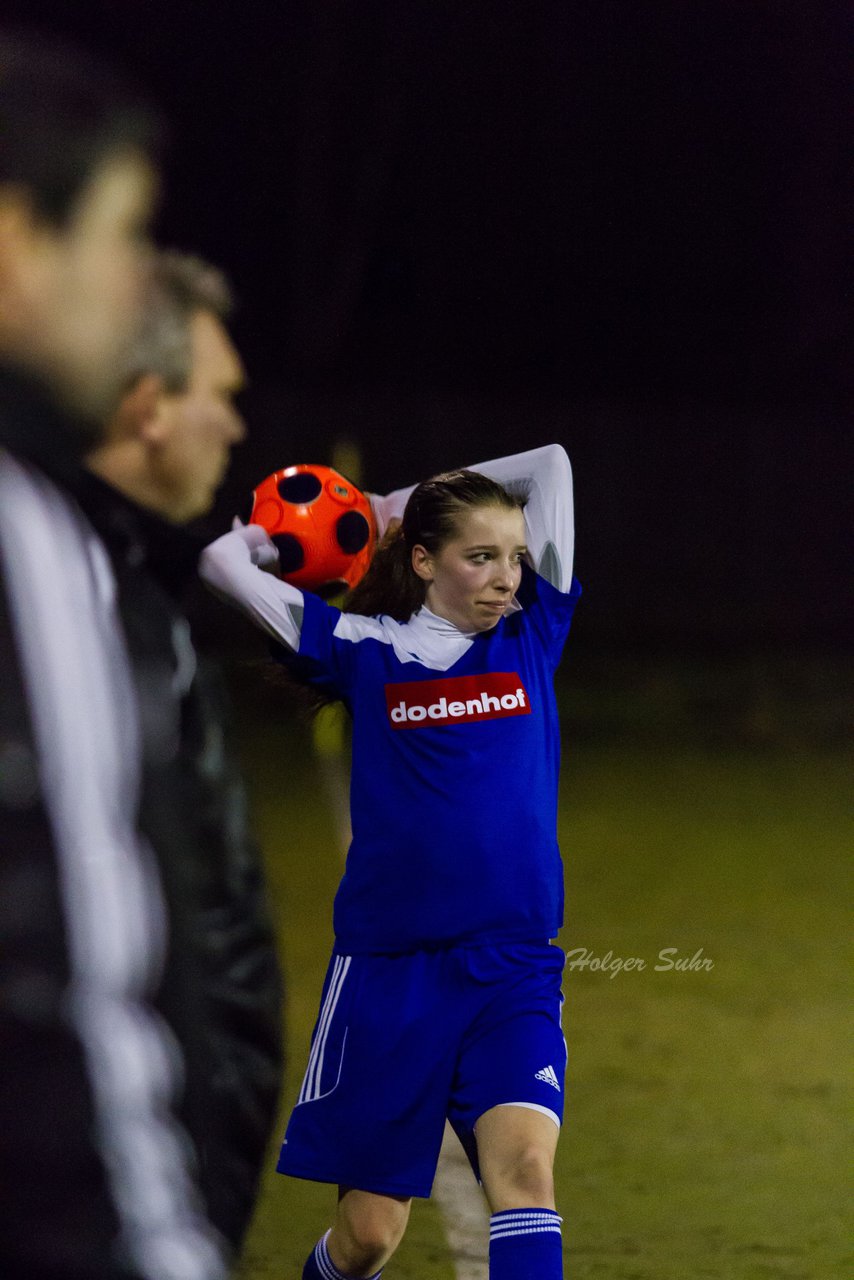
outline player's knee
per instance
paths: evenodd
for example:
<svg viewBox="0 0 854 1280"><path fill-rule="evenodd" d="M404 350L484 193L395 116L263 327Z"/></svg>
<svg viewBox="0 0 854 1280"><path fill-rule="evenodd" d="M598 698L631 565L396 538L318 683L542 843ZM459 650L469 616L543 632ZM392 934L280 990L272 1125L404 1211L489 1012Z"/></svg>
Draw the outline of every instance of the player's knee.
<svg viewBox="0 0 854 1280"><path fill-rule="evenodd" d="M407 1224L409 1209L408 1202L401 1202L391 1199L359 1204L357 1212L347 1212L337 1224L329 1243L333 1253L341 1255L342 1270L377 1270L384 1265L400 1243Z"/></svg>
<svg viewBox="0 0 854 1280"><path fill-rule="evenodd" d="M535 1199L537 1205L542 1205L553 1193L553 1177L551 1153L536 1145L532 1144L522 1149L518 1156L513 1169L513 1183L516 1190L520 1193Z"/></svg>
<svg viewBox="0 0 854 1280"><path fill-rule="evenodd" d="M351 1224L351 1236L354 1244L358 1251L367 1258L387 1257L394 1251L402 1238L404 1225L395 1214L383 1217L374 1217Z"/></svg>
<svg viewBox="0 0 854 1280"><path fill-rule="evenodd" d="M495 1188L496 1198L501 1200L503 1209L532 1206L548 1207L553 1203L554 1187L551 1153L533 1143L522 1147L505 1160L493 1181Z"/></svg>
<svg viewBox="0 0 854 1280"><path fill-rule="evenodd" d="M377 1224L359 1224L347 1231L346 1238L341 1232L330 1244L330 1251L339 1268L346 1273L374 1273L384 1267L391 1257L400 1241L400 1235Z"/></svg>

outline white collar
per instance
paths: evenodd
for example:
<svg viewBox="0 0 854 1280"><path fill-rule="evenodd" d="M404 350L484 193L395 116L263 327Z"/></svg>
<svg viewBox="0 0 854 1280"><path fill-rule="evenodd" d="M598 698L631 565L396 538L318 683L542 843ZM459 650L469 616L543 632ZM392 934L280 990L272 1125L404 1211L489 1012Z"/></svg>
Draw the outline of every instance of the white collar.
<svg viewBox="0 0 854 1280"><path fill-rule="evenodd" d="M423 625L429 630L437 635L452 636L456 637L463 636L469 639L473 639L484 632L474 630L470 631L463 631L449 620L434 613L424 604L409 620L408 625L412 625L419 620L423 620ZM522 610L522 606L514 595L501 616L506 617Z"/></svg>
<svg viewBox="0 0 854 1280"><path fill-rule="evenodd" d="M478 631L463 631L450 621L432 612L423 605L405 624L392 623L388 628L390 640L402 661L415 660L432 669L447 670L465 654L478 636L486 633ZM502 617L519 611L522 607L514 597ZM383 619L387 625L391 620Z"/></svg>
<svg viewBox="0 0 854 1280"><path fill-rule="evenodd" d="M423 604L409 620L407 625L415 631L426 631L439 638L451 639L464 638L471 641L480 633L476 630L464 631L448 619L434 613L427 606Z"/></svg>

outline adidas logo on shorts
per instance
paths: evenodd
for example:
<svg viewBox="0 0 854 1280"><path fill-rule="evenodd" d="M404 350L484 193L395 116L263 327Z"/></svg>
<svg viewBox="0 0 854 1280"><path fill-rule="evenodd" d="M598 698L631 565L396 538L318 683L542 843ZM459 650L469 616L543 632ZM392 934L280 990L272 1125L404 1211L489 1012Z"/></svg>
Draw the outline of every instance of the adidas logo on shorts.
<svg viewBox="0 0 854 1280"><path fill-rule="evenodd" d="M550 1065L535 1073L535 1078L543 1081L553 1086L556 1090L560 1092L561 1087L557 1076L552 1066Z"/></svg>

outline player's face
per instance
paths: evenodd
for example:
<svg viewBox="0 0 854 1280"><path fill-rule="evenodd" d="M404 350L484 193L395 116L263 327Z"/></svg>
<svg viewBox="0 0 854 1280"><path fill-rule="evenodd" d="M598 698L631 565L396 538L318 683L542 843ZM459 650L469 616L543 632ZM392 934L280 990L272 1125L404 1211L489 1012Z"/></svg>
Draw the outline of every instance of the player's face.
<svg viewBox="0 0 854 1280"><path fill-rule="evenodd" d="M49 382L58 398L71 410L95 422L102 422L117 402L126 351L137 324L148 259L145 233L152 209L155 186L154 172L140 156L130 153L113 156L98 169L83 190L67 222L58 227L42 221L21 204L15 244L14 277L17 329L12 339L19 359Z"/></svg>
<svg viewBox="0 0 854 1280"><path fill-rule="evenodd" d="M153 465L163 513L175 523L184 523L208 511L228 468L231 448L245 437L244 422L233 402L244 383L244 370L238 354L220 320L212 312L198 311L191 321L192 362L190 379L186 392L162 397L155 425L157 446L153 454Z"/></svg>
<svg viewBox="0 0 854 1280"><path fill-rule="evenodd" d="M492 506L470 508L458 522L454 536L433 557L420 547L413 548L413 569L427 582L426 605L432 612L450 621L463 631L486 631L495 626L512 600L520 582L522 561L526 552L524 517L522 511Z"/></svg>

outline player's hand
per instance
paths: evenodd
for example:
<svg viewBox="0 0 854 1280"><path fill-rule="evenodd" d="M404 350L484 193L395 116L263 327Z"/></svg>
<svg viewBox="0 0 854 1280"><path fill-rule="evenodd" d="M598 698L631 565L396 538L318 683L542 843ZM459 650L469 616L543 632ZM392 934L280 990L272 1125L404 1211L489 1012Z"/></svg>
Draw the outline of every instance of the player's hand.
<svg viewBox="0 0 854 1280"><path fill-rule="evenodd" d="M260 525L254 524L243 525L238 516L232 521L232 533L228 536L243 543L248 551L252 564L264 570L274 570L279 560L279 553L266 531Z"/></svg>

